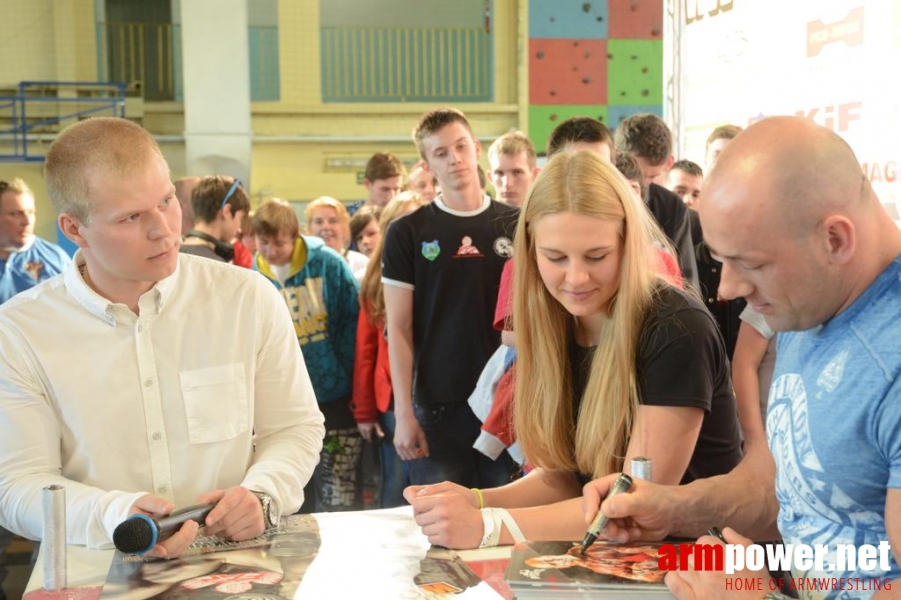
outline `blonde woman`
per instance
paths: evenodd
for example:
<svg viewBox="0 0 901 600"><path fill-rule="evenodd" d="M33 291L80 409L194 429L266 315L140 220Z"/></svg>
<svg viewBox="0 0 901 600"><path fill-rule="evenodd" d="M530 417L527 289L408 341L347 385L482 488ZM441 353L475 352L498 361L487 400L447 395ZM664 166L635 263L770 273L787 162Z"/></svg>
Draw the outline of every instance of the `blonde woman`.
<svg viewBox="0 0 901 600"><path fill-rule="evenodd" d="M347 210L343 203L332 197L322 196L310 202L305 209L305 217L307 233L321 238L325 244L340 254L349 265L358 281L362 278L369 260L365 255L349 249L350 238L349 215Z"/></svg>
<svg viewBox="0 0 901 600"><path fill-rule="evenodd" d="M432 543L456 549L510 543L522 535L531 540L580 540L586 530L580 503L581 486L590 479L628 469L631 457L644 456L653 460L654 480L669 485L730 471L741 460L739 431L725 348L712 317L698 300L669 283L660 273L654 248L667 244L659 227L616 169L588 151L553 156L535 181L519 220L515 243L514 325L518 349L514 419L516 435L534 471L510 485L488 490L467 490L450 483L408 488L404 494L414 507L417 521Z"/></svg>
<svg viewBox="0 0 901 600"><path fill-rule="evenodd" d="M381 237L374 249L361 284L360 297L360 311L357 330L353 385L353 407L354 416L361 434L367 441L380 441L381 477L378 502L381 509L404 505L402 492L407 481L406 468L394 448L393 439L395 421L387 340L385 336L385 308L383 292L381 260L384 236L390 224L401 217L416 210L426 203L414 192L402 192L389 202L381 212L379 223Z"/></svg>

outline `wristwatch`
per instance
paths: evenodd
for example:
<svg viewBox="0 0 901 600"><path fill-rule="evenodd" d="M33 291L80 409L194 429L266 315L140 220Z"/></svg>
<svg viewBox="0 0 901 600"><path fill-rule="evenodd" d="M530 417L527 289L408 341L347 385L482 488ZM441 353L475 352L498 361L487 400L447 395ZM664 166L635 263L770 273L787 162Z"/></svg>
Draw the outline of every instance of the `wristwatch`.
<svg viewBox="0 0 901 600"><path fill-rule="evenodd" d="M276 507L271 496L263 492L253 491L252 492L260 501L263 511L265 529L275 528L278 524L278 520Z"/></svg>

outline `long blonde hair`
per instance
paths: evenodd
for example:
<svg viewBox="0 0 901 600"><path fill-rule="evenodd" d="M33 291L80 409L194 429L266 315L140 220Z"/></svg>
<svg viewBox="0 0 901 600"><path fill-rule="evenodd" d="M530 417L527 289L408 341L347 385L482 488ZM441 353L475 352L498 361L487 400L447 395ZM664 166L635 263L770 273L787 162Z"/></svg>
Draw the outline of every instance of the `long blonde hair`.
<svg viewBox="0 0 901 600"><path fill-rule="evenodd" d="M378 327L382 327L385 322L385 307L383 294L381 257L386 236L389 225L398 218L426 204L415 192L407 191L397 195L382 209L379 224L381 232L381 239L372 253L364 275L361 281L359 301L362 309L366 311L369 322Z"/></svg>
<svg viewBox="0 0 901 600"><path fill-rule="evenodd" d="M591 152L558 153L543 167L522 209L515 237L514 324L517 340L516 391L514 413L516 435L531 465L568 470L599 476L621 469L638 403L636 357L642 327L656 290L666 283L658 273L654 245L668 246L668 242L645 206L616 169ZM568 212L617 222L622 244L620 282L608 310L578 413L573 415L574 402L569 347L575 320L547 290L538 272L533 227L544 216Z"/></svg>

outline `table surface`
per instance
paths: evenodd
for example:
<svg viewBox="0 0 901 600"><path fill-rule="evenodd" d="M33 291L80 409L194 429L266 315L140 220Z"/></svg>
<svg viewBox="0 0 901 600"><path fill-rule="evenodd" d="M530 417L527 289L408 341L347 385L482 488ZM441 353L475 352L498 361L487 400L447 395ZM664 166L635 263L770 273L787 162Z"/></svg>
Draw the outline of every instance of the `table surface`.
<svg viewBox="0 0 901 600"><path fill-rule="evenodd" d="M81 546L67 546L67 581L69 590L80 588L94 591L82 596L86 598L98 598L116 550L94 550ZM26 588L25 600L36 600L47 597L62 599L76 597L73 593L44 594L42 590L43 582L43 545L39 553L33 572ZM468 563L486 561L505 561L510 558L512 546L472 550L456 551L462 560ZM486 579L490 585L504 597L509 598L509 589L505 592L501 574L495 570L490 576L493 581Z"/></svg>

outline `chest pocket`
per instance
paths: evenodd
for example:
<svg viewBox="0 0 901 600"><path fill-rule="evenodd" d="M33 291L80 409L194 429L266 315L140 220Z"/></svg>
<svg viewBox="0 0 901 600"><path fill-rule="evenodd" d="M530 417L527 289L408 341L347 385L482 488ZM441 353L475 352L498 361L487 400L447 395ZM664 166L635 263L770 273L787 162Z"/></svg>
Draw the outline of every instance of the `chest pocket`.
<svg viewBox="0 0 901 600"><path fill-rule="evenodd" d="M199 444L228 440L236 437L247 431L249 427L247 392L243 364L231 364L222 366L180 372L180 379L187 420L187 426L190 443Z"/></svg>

